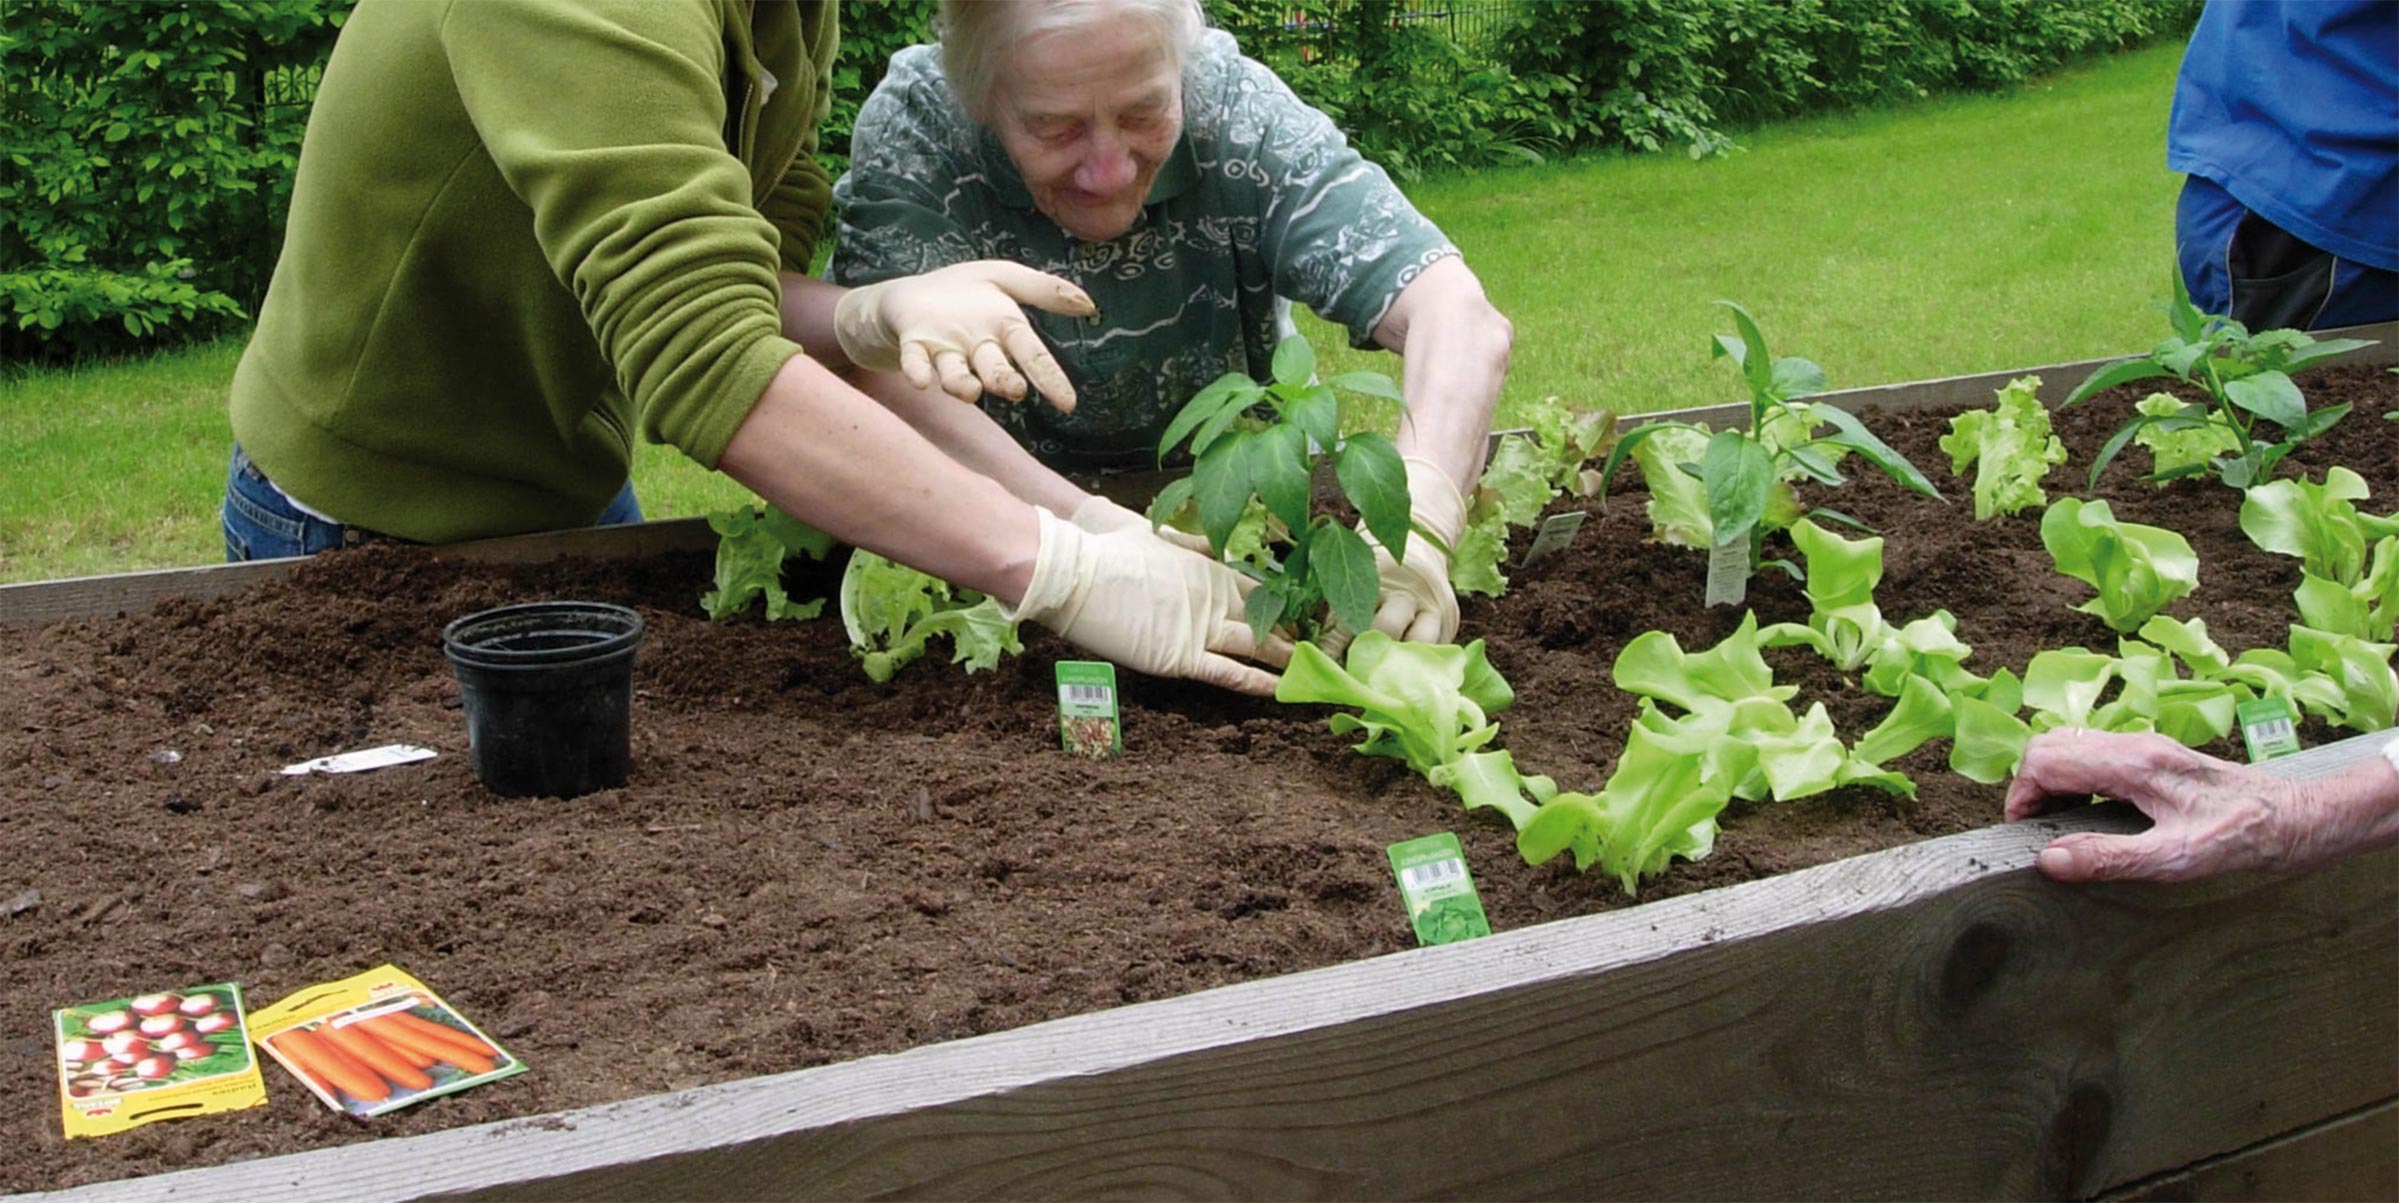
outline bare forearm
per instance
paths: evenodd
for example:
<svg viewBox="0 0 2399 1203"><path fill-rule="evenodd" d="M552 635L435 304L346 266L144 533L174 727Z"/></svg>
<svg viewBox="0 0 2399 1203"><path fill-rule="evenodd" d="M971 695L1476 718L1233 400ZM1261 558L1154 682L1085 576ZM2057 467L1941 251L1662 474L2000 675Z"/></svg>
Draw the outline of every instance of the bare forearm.
<svg viewBox="0 0 2399 1203"><path fill-rule="evenodd" d="M834 332L833 315L835 306L846 288L801 274L785 271L780 273L782 332L785 337L800 344L822 365L836 372L848 368L849 364Z"/></svg>
<svg viewBox="0 0 2399 1203"><path fill-rule="evenodd" d="M840 539L1013 604L1021 598L1030 578L1040 536L1034 511L993 480L962 467L893 414L808 356L797 356L776 375L721 456L719 468L786 512Z"/></svg>
<svg viewBox="0 0 2399 1203"><path fill-rule="evenodd" d="M2346 856L2399 844L2399 768L2380 754L2335 776L2299 786L2308 811L2296 825L2292 860L2299 864L2321 864Z"/></svg>
<svg viewBox="0 0 2399 1203"><path fill-rule="evenodd" d="M919 389L897 374L860 372L854 377L860 388L965 468L994 480L1016 498L1066 517L1088 497L1087 493L1038 460L976 404L959 401L937 388Z"/></svg>
<svg viewBox="0 0 2399 1203"><path fill-rule="evenodd" d="M1462 489L1471 490L1481 474L1495 404L1507 373L1513 338L1512 324L1489 303L1478 280L1459 258L1437 261L1407 287L1375 334L1380 343L1401 353L1406 363L1402 392L1408 412L1396 440L1402 455L1426 458L1439 465Z"/></svg>

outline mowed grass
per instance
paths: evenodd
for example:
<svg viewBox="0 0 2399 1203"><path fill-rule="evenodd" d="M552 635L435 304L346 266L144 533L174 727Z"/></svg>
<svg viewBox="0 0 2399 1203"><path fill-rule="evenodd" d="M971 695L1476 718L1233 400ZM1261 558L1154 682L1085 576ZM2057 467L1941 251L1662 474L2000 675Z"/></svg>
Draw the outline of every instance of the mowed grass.
<svg viewBox="0 0 2399 1203"><path fill-rule="evenodd" d="M1559 394L1580 407L1640 412L1739 399L1730 368L1708 363L1708 336L1731 326L1713 300L1738 299L1758 316L1775 352L1819 360L1836 389L2125 353L2155 343L2163 324L2151 305L2168 290L2175 181L2163 168L2164 126L2180 44L2163 44L2084 67L2008 95L1949 98L1901 109L1788 123L1740 135L1745 152L1700 164L1675 155L1609 156L1422 182L1409 192L1461 248L1517 331L1512 373L1500 408L1503 425L1519 400ZM217 561L222 554L216 519L229 438L223 404L240 344L227 341L120 364L0 374L0 582ZM650 517L701 513L747 500L747 492L664 447L640 448L634 478ZM1338 330L1306 317L1328 373L1363 368L1398 373L1392 356L1347 350Z"/></svg>

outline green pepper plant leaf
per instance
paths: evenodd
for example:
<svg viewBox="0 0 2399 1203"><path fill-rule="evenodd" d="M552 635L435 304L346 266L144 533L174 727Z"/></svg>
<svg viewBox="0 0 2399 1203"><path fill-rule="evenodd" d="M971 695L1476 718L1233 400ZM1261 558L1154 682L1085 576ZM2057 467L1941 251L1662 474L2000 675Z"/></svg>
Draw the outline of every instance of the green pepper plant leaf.
<svg viewBox="0 0 2399 1203"><path fill-rule="evenodd" d="M2231 445L2196 464L2182 461L2197 448L2188 441L2176 447L2170 461L2164 454L2148 479L2160 480L2207 471L2229 486L2244 489L2266 481L2288 452L2336 424L2349 412L2347 403L2312 412L2290 375L2371 342L2353 339L2319 340L2298 330L2280 329L2254 334L2228 317L2204 314L2192 304L2178 271L2173 273L2168 318L2174 334L2147 354L2105 364L2071 392L2062 405L2074 405L2108 388L2138 380L2171 377L2199 389L2208 400L2169 410L2162 406L2136 407L2136 416L2106 440L2091 466L2089 484L2094 489L2104 468L2131 441L2145 434L2187 435L2212 426L2218 439Z"/></svg>
<svg viewBox="0 0 2399 1203"><path fill-rule="evenodd" d="M1815 362L1795 357L1773 358L1753 315L1734 301L1718 301L1733 317L1737 333L1713 336L1710 356L1732 360L1749 394L1746 423L1712 432L1688 423L1653 421L1619 436L1601 471L1601 496L1617 471L1647 443L1677 429L1700 436L1696 461L1654 454L1639 461L1652 494L1652 522L1658 521L1662 495L1673 529L1659 522L1660 536L1680 542L1700 533L1687 490L1679 498L1669 470L1697 476L1706 519L1707 546L1726 546L1747 540L1747 573L1761 567L1766 535L1789 526L1801 513L1789 486L1796 479L1834 487L1845 482L1838 469L1839 458L1853 451L1906 488L1939 499L1940 494L1915 466L1866 429L1854 416L1829 405L1802 406L1798 400L1825 390L1826 375ZM1828 423L1834 432L1816 437L1815 428Z"/></svg>
<svg viewBox="0 0 2399 1203"><path fill-rule="evenodd" d="M1355 530L1313 510L1311 493L1316 466L1329 458L1342 491L1379 543L1400 558L1411 531L1410 502L1399 452L1387 437L1369 432L1339 437L1337 389L1396 402L1400 393L1387 377L1368 372L1347 372L1322 383L1314 379L1316 358L1305 339L1294 335L1276 347L1270 381L1258 382L1239 372L1227 373L1194 395L1168 424L1157 447L1160 462L1181 447L1195 458L1187 484L1179 481L1159 493L1149 511L1153 523L1174 522L1187 505L1196 505L1198 526L1220 558L1231 559L1261 582L1251 593L1246 616L1255 634L1286 625L1304 638L1314 638L1334 619L1354 632L1369 627L1380 591L1372 551ZM1281 525L1265 532L1276 541L1252 560L1235 557L1236 540L1254 503ZM1272 418L1245 417L1261 410Z"/></svg>

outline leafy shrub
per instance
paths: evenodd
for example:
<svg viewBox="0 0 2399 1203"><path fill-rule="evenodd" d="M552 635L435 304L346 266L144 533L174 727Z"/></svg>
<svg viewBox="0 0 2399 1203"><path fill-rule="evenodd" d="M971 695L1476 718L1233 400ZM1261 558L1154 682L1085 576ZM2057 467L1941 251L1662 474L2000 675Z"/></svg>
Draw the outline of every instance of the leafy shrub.
<svg viewBox="0 0 2399 1203"><path fill-rule="evenodd" d="M83 0L20 0L0 7L0 321L10 357L115 351L164 331L199 333L257 303L271 271L305 117L304 105L268 103L319 65L353 0L219 0L133 5Z"/></svg>

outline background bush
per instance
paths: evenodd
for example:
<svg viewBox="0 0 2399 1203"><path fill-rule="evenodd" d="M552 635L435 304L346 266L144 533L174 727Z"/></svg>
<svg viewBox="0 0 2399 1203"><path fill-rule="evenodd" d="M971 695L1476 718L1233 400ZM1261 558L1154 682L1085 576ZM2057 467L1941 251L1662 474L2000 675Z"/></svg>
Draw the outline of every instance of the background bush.
<svg viewBox="0 0 2399 1203"><path fill-rule="evenodd" d="M11 0L0 6L0 355L12 359L109 352L170 336L206 333L257 305L271 271L313 81L352 0L212 0L169 4L66 0Z"/></svg>
<svg viewBox="0 0 2399 1203"><path fill-rule="evenodd" d="M1211 18L1340 124L1362 151L1404 178L1598 149L1682 150L1701 158L1730 149L1729 129L1817 110L1903 102L1944 90L2008 88L2076 58L2188 30L2201 0L1609 0L1599 3L1486 0L1205 0ZM0 0L0 361L105 354L210 331L244 317L261 300L275 259L309 96L351 0ZM820 149L835 174L846 167L851 124L895 49L931 39L934 0L853 0L844 7L832 106Z"/></svg>

